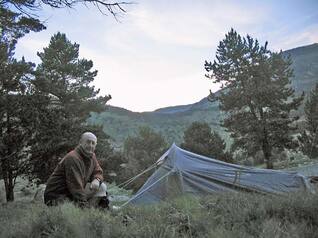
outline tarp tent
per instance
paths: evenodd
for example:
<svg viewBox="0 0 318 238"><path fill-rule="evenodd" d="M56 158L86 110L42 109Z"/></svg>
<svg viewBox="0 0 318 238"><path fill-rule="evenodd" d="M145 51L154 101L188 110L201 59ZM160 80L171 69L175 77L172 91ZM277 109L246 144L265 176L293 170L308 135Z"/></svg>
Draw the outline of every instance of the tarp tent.
<svg viewBox="0 0 318 238"><path fill-rule="evenodd" d="M227 163L190 152L182 149L173 144L169 150L158 160L159 167L132 198L126 203L139 204L148 204L166 200L185 194L192 194L196 196L210 194L216 192L238 191L242 190L273 194L282 194L299 191L306 191L310 190L310 185L308 179L304 176L296 172L282 171L264 169L260 169L248 167Z"/></svg>

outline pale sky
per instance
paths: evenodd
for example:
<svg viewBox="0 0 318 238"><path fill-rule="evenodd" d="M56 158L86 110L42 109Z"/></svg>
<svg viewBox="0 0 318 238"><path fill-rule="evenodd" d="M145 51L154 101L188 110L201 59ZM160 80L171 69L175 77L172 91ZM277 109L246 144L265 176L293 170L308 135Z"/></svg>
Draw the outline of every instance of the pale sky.
<svg viewBox="0 0 318 238"><path fill-rule="evenodd" d="M195 103L209 94L209 90L216 91L219 87L204 77L205 73L204 64L205 60L213 61L217 46L227 32L232 28L242 35L248 34L257 39L263 44L268 41L268 48L274 51L285 50L318 42L318 0L285 0L261 1L247 0L243 1L232 0L135 0L135 4L126 7L127 13L119 18L119 23L111 16L105 16L99 13L97 9L92 6L78 6L74 9L54 9L46 8L43 12L39 12L41 19L46 20L47 30L37 33L30 33L19 41L16 51L16 58L24 56L27 60L39 63L36 52L43 51L43 47L47 47L50 39L53 34L59 31L66 34L69 40L80 44L80 57L92 60L98 73L94 83L101 91L101 95L112 94L112 99L108 104L125 108L137 112L154 110L163 107Z"/></svg>

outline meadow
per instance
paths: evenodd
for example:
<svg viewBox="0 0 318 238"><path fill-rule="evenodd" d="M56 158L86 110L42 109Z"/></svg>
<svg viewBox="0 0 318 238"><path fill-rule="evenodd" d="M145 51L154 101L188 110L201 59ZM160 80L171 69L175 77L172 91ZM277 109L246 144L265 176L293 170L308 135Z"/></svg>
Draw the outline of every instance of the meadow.
<svg viewBox="0 0 318 238"><path fill-rule="evenodd" d="M20 201L0 204L0 237L80 237L186 237L216 237L220 238L241 237L298 237L307 238L318 237L318 194L290 194L286 196L278 196L247 193L228 193L224 194L217 194L199 198L189 196L155 205L137 206L128 205L118 210L80 209L69 202L57 207L46 207L43 203Z"/></svg>

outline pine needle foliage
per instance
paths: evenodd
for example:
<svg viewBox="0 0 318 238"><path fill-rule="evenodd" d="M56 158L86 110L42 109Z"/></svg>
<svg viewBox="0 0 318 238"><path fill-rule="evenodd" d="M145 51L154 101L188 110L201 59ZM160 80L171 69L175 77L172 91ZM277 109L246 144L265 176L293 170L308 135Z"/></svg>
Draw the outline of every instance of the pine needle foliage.
<svg viewBox="0 0 318 238"><path fill-rule="evenodd" d="M290 85L290 79L293 74L290 58L284 57L282 52L276 53L267 49L267 42L262 46L259 42L248 35L244 38L232 29L219 44L214 62L205 62L205 68L208 72L207 77L212 79L216 83L221 83L224 89L218 98L220 101L220 109L225 112L226 117L223 122L223 125L231 135L234 140L233 148L241 148L248 152L248 154L253 155L258 151L262 150L267 164L267 168L273 168L272 152L274 148L281 150L285 148L291 148L294 146L292 132L296 129L293 123L299 118L291 116L290 112L297 109L303 100L303 96L296 97L293 90Z"/></svg>

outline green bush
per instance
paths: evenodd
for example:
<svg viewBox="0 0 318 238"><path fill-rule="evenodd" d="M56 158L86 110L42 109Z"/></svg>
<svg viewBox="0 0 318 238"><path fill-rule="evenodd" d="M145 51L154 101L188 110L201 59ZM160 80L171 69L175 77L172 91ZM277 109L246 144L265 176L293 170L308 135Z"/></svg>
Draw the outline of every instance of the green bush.
<svg viewBox="0 0 318 238"><path fill-rule="evenodd" d="M287 196L275 196L246 193L224 193L199 198L190 196L181 197L172 201L154 205L140 206L126 206L119 210L80 209L69 202L57 207L49 207L39 204L17 202L4 204L0 208L0 237L113 237L213 237L221 238L228 237L317 237L318 223L318 195L306 194L291 194Z"/></svg>

